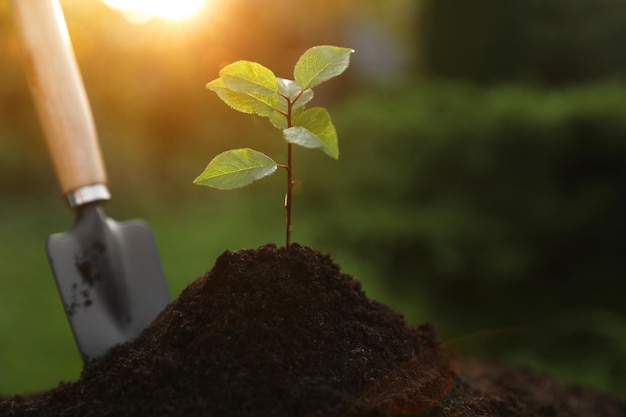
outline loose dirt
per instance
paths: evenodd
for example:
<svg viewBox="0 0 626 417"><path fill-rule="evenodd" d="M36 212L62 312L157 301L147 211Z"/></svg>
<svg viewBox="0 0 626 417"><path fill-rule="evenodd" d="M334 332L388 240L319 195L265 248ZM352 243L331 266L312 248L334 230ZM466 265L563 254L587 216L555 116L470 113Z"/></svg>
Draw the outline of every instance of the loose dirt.
<svg viewBox="0 0 626 417"><path fill-rule="evenodd" d="M218 258L213 269L190 284L172 304L137 338L115 348L105 357L87 364L79 380L40 394L7 398L0 401L0 416L72 416L271 417L336 417L418 415L423 416L626 417L626 406L588 389L563 385L526 370L512 369L493 363L477 362L457 363L439 342L432 325L409 326L400 315L385 305L368 298L357 280L341 272L329 257L309 248L293 244L288 249L267 245L255 250L227 251Z"/></svg>

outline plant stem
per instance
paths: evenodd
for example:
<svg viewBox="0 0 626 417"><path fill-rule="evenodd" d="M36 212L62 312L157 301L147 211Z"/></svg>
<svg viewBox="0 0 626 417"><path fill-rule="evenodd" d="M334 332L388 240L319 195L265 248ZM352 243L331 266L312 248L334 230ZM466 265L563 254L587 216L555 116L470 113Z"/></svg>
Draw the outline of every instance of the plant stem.
<svg viewBox="0 0 626 417"><path fill-rule="evenodd" d="M292 190L295 184L295 181L293 181L292 172L292 144L288 143L288 165L281 164L277 164L277 167L285 169L287 173L287 191L285 197L286 221L286 248L288 249L290 245L291 241L292 221L291 222L292 212Z"/></svg>
<svg viewBox="0 0 626 417"><path fill-rule="evenodd" d="M282 164L277 164L276 167L285 169L287 173L287 191L285 197L286 221L286 247L288 248L291 242L291 234L292 226L291 222L292 194L292 190L295 183L292 178L291 161L291 156L292 150L291 144L288 144L288 165Z"/></svg>
<svg viewBox="0 0 626 417"><path fill-rule="evenodd" d="M286 245L287 249L290 245L291 241L292 221L291 223L292 209L292 190L295 183L292 176L292 144L288 142L288 154L287 177L287 191L285 200L286 218Z"/></svg>
<svg viewBox="0 0 626 417"><path fill-rule="evenodd" d="M288 142L287 152L288 158L287 165L278 165L278 166L287 170L287 190L285 198L286 220L286 248L289 248L291 242L292 222L292 191L295 184L292 173L292 144ZM287 119L287 124L288 128L292 127L292 114L293 106L300 98L304 92L302 89L297 96L292 100L287 96L283 95L282 96L287 102L287 114L284 115Z"/></svg>

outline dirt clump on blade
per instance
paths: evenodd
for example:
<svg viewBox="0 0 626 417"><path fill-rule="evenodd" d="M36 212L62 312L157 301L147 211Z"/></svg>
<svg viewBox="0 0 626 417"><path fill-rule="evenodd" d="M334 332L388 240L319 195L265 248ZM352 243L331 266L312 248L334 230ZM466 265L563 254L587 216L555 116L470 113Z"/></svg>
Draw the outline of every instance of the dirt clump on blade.
<svg viewBox="0 0 626 417"><path fill-rule="evenodd" d="M288 249L267 245L255 250L222 253L211 271L190 284L172 304L137 338L117 347L108 355L87 365L78 381L62 384L50 391L32 396L17 396L0 401L0 416L165 416L266 417L271 416L336 417L416 415L439 416L550 416L611 417L626 416L626 407L607 398L591 393L578 403L563 401L546 402L546 396L535 393L546 378L506 368L486 368L505 381L509 372L517 383L529 385L520 391L517 387L491 383L476 363L459 377L454 362L440 344L431 325L409 326L402 316L383 304L367 298L358 281L343 273L330 257L294 243ZM580 390L550 382L553 395L580 397ZM564 412L558 404L577 404L584 413L571 408Z"/></svg>

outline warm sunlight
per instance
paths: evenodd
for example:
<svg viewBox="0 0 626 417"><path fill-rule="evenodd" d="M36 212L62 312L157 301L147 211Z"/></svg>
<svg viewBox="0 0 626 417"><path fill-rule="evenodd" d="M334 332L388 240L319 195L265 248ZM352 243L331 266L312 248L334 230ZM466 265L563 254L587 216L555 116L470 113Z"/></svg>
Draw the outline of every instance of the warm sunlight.
<svg viewBox="0 0 626 417"><path fill-rule="evenodd" d="M144 23L155 17L172 20L182 20L191 17L199 11L205 5L205 0L100 0L113 9L121 12L127 20L133 23Z"/></svg>

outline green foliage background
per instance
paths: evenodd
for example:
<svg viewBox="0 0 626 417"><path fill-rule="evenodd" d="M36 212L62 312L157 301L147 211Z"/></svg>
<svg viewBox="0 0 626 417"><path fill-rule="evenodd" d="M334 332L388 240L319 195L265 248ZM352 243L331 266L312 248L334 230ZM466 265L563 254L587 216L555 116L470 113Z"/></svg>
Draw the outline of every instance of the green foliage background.
<svg viewBox="0 0 626 417"><path fill-rule="evenodd" d="M350 99L337 116L345 154L352 160L376 162L358 165L349 176L341 176L341 165L326 171L333 195L315 185L318 199L326 192L325 217L329 223L324 241L349 249L360 262L368 264L390 292L407 303L418 302L423 310L415 319L437 321L447 338L488 329L517 328L512 333L498 336L497 347L492 344L490 354L521 363L539 362L556 371L584 370L621 393L626 375L626 324L621 279L626 273L624 257L626 160L626 88L616 83L573 88L550 93L515 85L484 89L461 83L431 83L427 86L367 93ZM315 193L309 189L304 200Z"/></svg>
<svg viewBox="0 0 626 417"><path fill-rule="evenodd" d="M285 16L290 0L268 0L260 10L251 0L231 0L218 11L210 11L183 25L156 21L143 26L132 26L94 0L64 0L66 15L97 123L110 176L113 199L105 208L113 219L144 218L155 232L172 295L176 295L191 281L209 269L221 251L283 241L283 178L277 174L243 190L219 192L190 183L213 155L235 147L254 147L280 161L284 158L284 143L267 121L230 111L205 86L224 64L239 59L257 61L288 77L296 58L309 46L327 43L356 48L350 70L321 90L312 103L328 107L338 132L341 157L337 162L318 152L295 151L294 240L332 254L343 270L361 279L368 294L400 310L413 322L433 321L444 342L464 338L450 346L462 355L478 355L532 367L565 380L593 386L623 398L626 391L625 229L626 195L626 94L624 56L615 49L624 44L625 0L559 2L541 7L539 2L393 0L389 2L308 0L301 3L301 14ZM19 52L5 4L0 2L0 236L0 395L42 390L78 377L81 364L61 307L43 249L48 234L70 229L73 217L59 196L19 61ZM371 51L363 40L374 31L386 48Z"/></svg>

